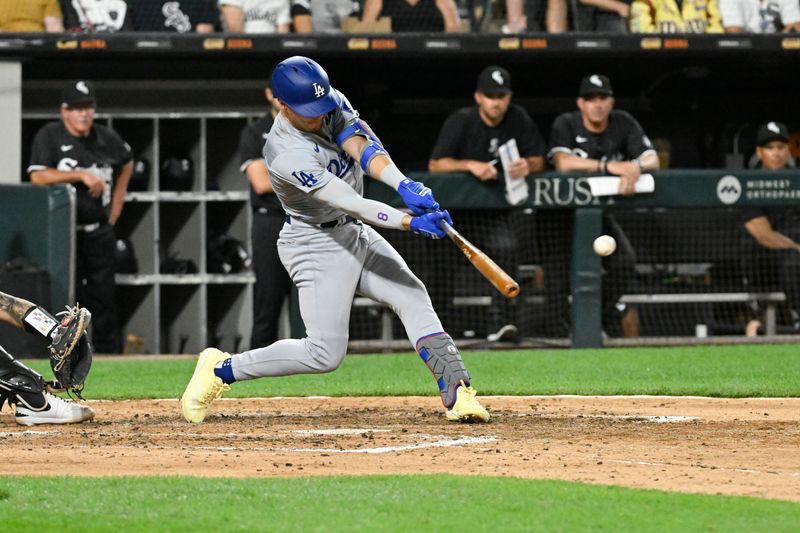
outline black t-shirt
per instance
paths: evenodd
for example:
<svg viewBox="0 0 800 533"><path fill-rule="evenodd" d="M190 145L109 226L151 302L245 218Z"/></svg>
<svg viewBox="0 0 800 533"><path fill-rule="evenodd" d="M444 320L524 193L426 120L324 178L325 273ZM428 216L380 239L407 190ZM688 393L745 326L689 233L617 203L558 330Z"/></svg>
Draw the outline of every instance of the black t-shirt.
<svg viewBox="0 0 800 533"><path fill-rule="evenodd" d="M774 230L788 236L795 238L800 230L800 213L796 209L783 207L743 207L740 212L744 224L756 218L765 217L769 220L770 224Z"/></svg>
<svg viewBox="0 0 800 533"><path fill-rule="evenodd" d="M653 150L652 145L639 123L627 111L617 110L612 110L609 116L608 127L601 133L590 132L584 127L580 111L576 111L565 113L557 117L552 126L548 156L551 160L555 152L562 152L588 159L600 159L604 157L611 161L625 161L637 158L646 152Z"/></svg>
<svg viewBox="0 0 800 533"><path fill-rule="evenodd" d="M800 241L800 213L797 209L782 207L745 207L741 209L741 215L743 234L745 237L745 245L754 249L761 250L771 253L775 253L777 251L760 246L744 227L747 222L762 216L767 218L773 230L790 238L796 242Z"/></svg>
<svg viewBox="0 0 800 533"><path fill-rule="evenodd" d="M263 160L263 151L267 136L274 122L272 117L269 113L244 127L240 136L239 151L241 164L240 169L244 174L248 165L255 160ZM250 184L250 195L251 205L254 210L266 207L268 214L284 216L285 213L276 195L272 193L257 195Z"/></svg>
<svg viewBox="0 0 800 533"><path fill-rule="evenodd" d="M219 13L216 6L216 0L136 0L131 9L134 27L136 31L162 32L171 32L184 33L195 31L198 24L209 24L213 25L219 20Z"/></svg>
<svg viewBox="0 0 800 533"><path fill-rule="evenodd" d="M129 3L124 0L59 0L63 15L65 30L69 32L106 32L133 31L133 26L129 12L129 6L141 0Z"/></svg>
<svg viewBox="0 0 800 533"><path fill-rule="evenodd" d="M380 16L387 16L391 18L392 32L444 32L444 17L436 6L435 0L420 0L414 7L404 0L384 0Z"/></svg>
<svg viewBox="0 0 800 533"><path fill-rule="evenodd" d="M52 122L42 127L37 133L33 141L29 166L27 170L29 174L34 171L52 168L62 171L85 170L103 178L106 183L106 191L98 198L92 198L86 186L82 183L74 183L76 190L77 224L89 224L107 220L107 210L110 204L114 178L122 168L132 159L131 148L117 133L104 125L94 124L88 137L82 138L73 136L67 131L62 122Z"/></svg>
<svg viewBox="0 0 800 533"><path fill-rule="evenodd" d="M431 155L431 159L448 158L474 160L486 162L498 158L498 147L514 137L521 157L543 156L546 150L546 146L538 128L525 110L516 104L511 104L503 120L495 127L488 126L480 118L477 105L460 109L449 116L444 123Z"/></svg>

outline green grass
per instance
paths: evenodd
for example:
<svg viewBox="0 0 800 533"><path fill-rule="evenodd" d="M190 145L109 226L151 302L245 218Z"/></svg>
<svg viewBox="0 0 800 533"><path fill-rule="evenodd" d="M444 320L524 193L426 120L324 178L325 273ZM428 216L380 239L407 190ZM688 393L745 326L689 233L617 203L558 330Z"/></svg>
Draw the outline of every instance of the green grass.
<svg viewBox="0 0 800 533"><path fill-rule="evenodd" d="M165 477L133 478L33 478L11 477L0 478L0 523L5 532L73 530L84 532L145 531L149 532L246 531L296 532L329 531L458 531L498 533L516 531L679 531L773 532L796 531L800 520L800 504L749 498L682 494L565 482L499 478L436 476L323 477L286 479L216 479Z"/></svg>
<svg viewBox="0 0 800 533"><path fill-rule="evenodd" d="M796 345L739 345L665 348L630 348L595 350L545 350L504 352L464 353L464 359L480 394L526 395L531 394L559 394L604 395L627 394L690 395L732 397L800 397L800 351ZM337 371L324 375L305 375L237 382L225 397L330 395L335 396L391 395L429 395L437 393L433 381L426 367L414 353L373 357L349 356ZM123 399L132 398L178 398L193 372L194 361L187 359L120 359L101 360L94 363L85 391L87 398ZM29 361L35 369L46 375L50 374L47 361Z"/></svg>

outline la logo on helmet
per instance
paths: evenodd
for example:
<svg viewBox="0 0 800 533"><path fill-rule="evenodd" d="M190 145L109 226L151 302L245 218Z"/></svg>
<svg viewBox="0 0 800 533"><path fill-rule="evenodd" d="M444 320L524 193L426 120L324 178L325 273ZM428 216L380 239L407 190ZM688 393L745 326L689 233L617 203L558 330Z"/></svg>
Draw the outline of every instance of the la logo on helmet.
<svg viewBox="0 0 800 533"><path fill-rule="evenodd" d="M325 94L325 89L317 83L315 82L313 85L315 97L319 98Z"/></svg>

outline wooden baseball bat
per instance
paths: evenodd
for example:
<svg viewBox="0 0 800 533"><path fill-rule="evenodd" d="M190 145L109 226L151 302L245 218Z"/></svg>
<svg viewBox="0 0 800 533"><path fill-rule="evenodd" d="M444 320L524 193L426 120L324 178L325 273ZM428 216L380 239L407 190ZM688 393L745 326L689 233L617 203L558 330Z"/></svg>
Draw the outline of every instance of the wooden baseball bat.
<svg viewBox="0 0 800 533"><path fill-rule="evenodd" d="M515 298L519 293L519 284L508 274L502 269L485 253L464 237L449 224L445 220L441 220L441 226L450 238L479 272L502 294L508 298Z"/></svg>

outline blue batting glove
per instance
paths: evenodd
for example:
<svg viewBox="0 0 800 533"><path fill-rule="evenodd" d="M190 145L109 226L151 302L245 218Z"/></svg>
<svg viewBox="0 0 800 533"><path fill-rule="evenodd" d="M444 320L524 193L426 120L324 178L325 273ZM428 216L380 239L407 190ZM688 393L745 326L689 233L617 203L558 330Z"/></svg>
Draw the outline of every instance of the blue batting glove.
<svg viewBox="0 0 800 533"><path fill-rule="evenodd" d="M439 209L439 205L434 198L431 190L422 183L414 181L406 177L399 185L397 190L406 206L416 215L421 215L427 211Z"/></svg>
<svg viewBox="0 0 800 533"><path fill-rule="evenodd" d="M446 237L446 231L440 226L443 220L452 226L452 221L448 212L446 211L434 211L413 217L412 218L409 226L412 232L433 239L440 239Z"/></svg>

